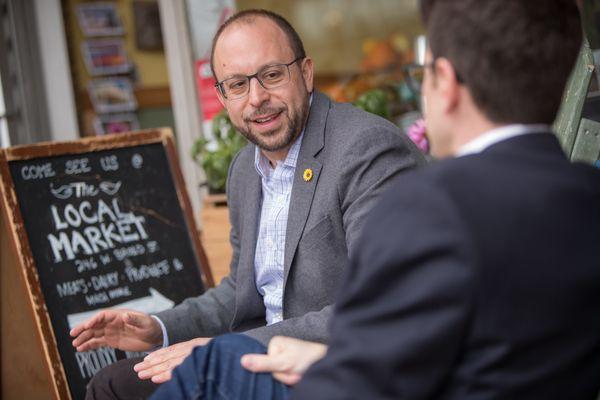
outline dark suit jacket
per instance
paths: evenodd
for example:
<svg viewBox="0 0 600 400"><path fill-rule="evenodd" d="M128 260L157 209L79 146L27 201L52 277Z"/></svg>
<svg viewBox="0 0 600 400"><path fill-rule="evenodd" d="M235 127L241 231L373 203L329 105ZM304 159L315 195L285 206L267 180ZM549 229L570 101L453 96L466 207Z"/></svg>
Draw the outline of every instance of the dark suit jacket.
<svg viewBox="0 0 600 400"><path fill-rule="evenodd" d="M289 208L284 255L283 321L266 327L264 300L255 286L254 259L261 204L261 180L254 166L255 146L250 144L238 154L231 165L227 185L233 255L230 274L216 287L197 298L189 299L172 309L159 313L158 317L165 323L171 343L203 336L213 336L231 331L244 332L266 344L273 335L283 335L323 342L328 338L328 323L335 297L348 261L348 254L356 245L367 214L398 173L425 162L415 145L390 122L346 104L332 102L323 94L315 91L306 125L295 172ZM303 179L303 172L309 168L313 171L313 178L307 182Z"/></svg>
<svg viewBox="0 0 600 400"><path fill-rule="evenodd" d="M578 399L594 399L600 387L600 172L592 167L568 162L553 134L529 134L499 142L479 154L453 159L400 176L395 187L376 208L360 245L354 254L332 325L329 354L312 368L296 389L292 399Z"/></svg>

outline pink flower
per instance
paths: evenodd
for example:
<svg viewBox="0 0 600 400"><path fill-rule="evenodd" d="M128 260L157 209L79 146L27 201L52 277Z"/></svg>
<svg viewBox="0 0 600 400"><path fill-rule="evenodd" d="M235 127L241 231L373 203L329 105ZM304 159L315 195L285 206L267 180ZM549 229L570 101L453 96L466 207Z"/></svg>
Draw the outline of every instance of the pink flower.
<svg viewBox="0 0 600 400"><path fill-rule="evenodd" d="M429 150L429 145L428 140L426 134L426 127L424 119L421 118L417 120L408 128L407 133L408 136L416 145L423 153L428 154Z"/></svg>

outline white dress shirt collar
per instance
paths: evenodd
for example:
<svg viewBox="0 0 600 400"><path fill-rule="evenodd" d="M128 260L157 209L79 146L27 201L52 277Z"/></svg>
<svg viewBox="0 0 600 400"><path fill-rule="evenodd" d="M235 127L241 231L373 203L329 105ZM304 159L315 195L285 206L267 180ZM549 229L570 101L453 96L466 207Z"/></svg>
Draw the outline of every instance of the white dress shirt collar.
<svg viewBox="0 0 600 400"><path fill-rule="evenodd" d="M552 128L548 125L542 124L511 124L490 130L482 134L461 146L455 155L457 157L479 153L491 146L502 141L525 134L536 133L550 132Z"/></svg>

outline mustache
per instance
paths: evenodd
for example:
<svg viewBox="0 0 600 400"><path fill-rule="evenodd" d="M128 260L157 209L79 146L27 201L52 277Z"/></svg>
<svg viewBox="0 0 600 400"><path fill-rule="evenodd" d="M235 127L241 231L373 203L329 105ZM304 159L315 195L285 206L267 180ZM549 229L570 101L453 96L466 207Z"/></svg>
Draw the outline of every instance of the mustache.
<svg viewBox="0 0 600 400"><path fill-rule="evenodd" d="M249 115L243 118L245 122L249 122L261 116L268 115L276 114L284 111L287 109L284 107L261 106Z"/></svg>

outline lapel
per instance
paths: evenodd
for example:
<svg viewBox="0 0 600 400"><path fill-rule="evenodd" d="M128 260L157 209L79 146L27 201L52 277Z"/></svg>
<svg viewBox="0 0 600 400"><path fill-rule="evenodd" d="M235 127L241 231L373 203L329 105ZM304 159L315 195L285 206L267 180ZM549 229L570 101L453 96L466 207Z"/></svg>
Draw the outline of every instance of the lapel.
<svg viewBox="0 0 600 400"><path fill-rule="evenodd" d="M245 189L244 203L241 216L243 217L242 230L240 233L240 253L236 278L236 284L240 293L236 297L236 310L234 321L242 321L254 318L264 313L264 307L262 299L256 288L255 281L254 260L256 247L258 228L258 221L260 216L262 189L260 177L252 164L247 171L245 181L246 191Z"/></svg>
<svg viewBox="0 0 600 400"><path fill-rule="evenodd" d="M311 207L322 165L315 157L320 152L324 145L324 138L326 122L330 106L330 100L320 92L314 91L313 98L296 166L291 195L288 215L284 259L284 280L283 284L284 292L291 266L300 238L304 230ZM304 180L304 172L308 169L312 170L312 178L308 182Z"/></svg>

